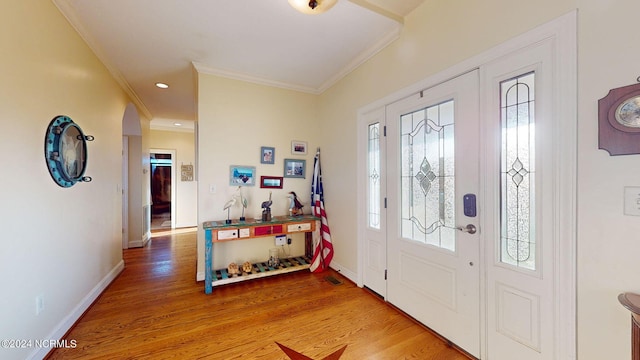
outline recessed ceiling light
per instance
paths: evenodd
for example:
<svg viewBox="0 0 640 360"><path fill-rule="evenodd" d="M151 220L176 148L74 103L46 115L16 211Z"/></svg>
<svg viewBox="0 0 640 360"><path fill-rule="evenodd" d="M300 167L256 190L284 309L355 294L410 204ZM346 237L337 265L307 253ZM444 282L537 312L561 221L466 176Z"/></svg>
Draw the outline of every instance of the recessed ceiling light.
<svg viewBox="0 0 640 360"><path fill-rule="evenodd" d="M174 122L173 125L176 126L182 126L182 123L178 122Z"/></svg>
<svg viewBox="0 0 640 360"><path fill-rule="evenodd" d="M163 89L165 89L169 87L170 86L166 84L161 82L158 82L154 85L157 87Z"/></svg>

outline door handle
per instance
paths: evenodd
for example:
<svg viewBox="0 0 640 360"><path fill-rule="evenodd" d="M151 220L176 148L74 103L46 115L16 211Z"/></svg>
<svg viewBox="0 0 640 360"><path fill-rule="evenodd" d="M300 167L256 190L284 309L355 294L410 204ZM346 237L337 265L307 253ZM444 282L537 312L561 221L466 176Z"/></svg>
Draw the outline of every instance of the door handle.
<svg viewBox="0 0 640 360"><path fill-rule="evenodd" d="M456 229L465 233L474 234L478 231L477 230L476 226L472 224L469 224L464 227L457 227Z"/></svg>

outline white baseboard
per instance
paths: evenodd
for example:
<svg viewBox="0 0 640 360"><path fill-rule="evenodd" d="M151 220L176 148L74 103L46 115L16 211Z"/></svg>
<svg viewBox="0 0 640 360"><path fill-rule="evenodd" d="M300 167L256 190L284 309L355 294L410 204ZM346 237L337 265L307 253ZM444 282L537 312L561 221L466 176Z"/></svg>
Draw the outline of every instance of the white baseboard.
<svg viewBox="0 0 640 360"><path fill-rule="evenodd" d="M335 262L336 261L332 261L330 265L330 268L340 273L351 281L357 284L357 274L348 269L344 267L340 264Z"/></svg>
<svg viewBox="0 0 640 360"><path fill-rule="evenodd" d="M134 240L129 240L128 244L128 248L137 248L146 246L151 239L151 233L149 232L142 237L142 239Z"/></svg>
<svg viewBox="0 0 640 360"><path fill-rule="evenodd" d="M83 298L80 302L56 327L46 338L54 340L60 340L71 328L76 322L102 293L113 280L121 273L124 268L124 261L122 260ZM43 359L51 350L51 348L37 348L26 359Z"/></svg>

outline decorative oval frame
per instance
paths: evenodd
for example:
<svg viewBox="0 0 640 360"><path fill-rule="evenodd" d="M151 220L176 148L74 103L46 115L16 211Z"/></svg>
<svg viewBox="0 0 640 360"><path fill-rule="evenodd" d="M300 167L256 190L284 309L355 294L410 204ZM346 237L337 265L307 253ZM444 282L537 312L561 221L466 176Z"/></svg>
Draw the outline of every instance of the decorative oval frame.
<svg viewBox="0 0 640 360"><path fill-rule="evenodd" d="M67 188L72 186L77 182L90 182L92 177L84 176L88 159L86 142L95 140L93 136L85 136L82 130L69 116L59 115L52 119L46 131L44 144L45 158L49 172L54 182L61 187Z"/></svg>

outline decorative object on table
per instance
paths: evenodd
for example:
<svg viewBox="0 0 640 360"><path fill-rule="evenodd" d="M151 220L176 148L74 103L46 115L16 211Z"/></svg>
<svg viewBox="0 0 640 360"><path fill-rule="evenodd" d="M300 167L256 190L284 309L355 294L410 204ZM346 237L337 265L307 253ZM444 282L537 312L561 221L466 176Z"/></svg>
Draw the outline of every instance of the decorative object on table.
<svg viewBox="0 0 640 360"><path fill-rule="evenodd" d="M94 137L89 135L85 136L79 126L70 118L64 115L60 115L53 118L50 122L46 131L44 144L45 158L49 172L54 181L61 187L71 187L77 182L90 182L92 178L84 175L86 169L88 158L86 142L94 140Z"/></svg>
<svg viewBox="0 0 640 360"><path fill-rule="evenodd" d="M230 165L230 185L235 186L255 186L255 167L251 166L244 166Z"/></svg>
<svg viewBox="0 0 640 360"><path fill-rule="evenodd" d="M283 187L283 177L267 176L261 176L260 185L261 188L275 188L282 189Z"/></svg>
<svg viewBox="0 0 640 360"><path fill-rule="evenodd" d="M248 261L247 261L243 263L242 268L243 273L245 273L247 274L252 272L253 268L252 264Z"/></svg>
<svg viewBox="0 0 640 360"><path fill-rule="evenodd" d="M328 268L333 256L333 249L328 221L324 205L322 178L320 162L320 149L318 147L314 162L314 174L312 180L311 199L313 214L317 217L321 218L320 240L316 242L314 239L313 254L310 271L315 272L321 272Z"/></svg>
<svg viewBox="0 0 640 360"><path fill-rule="evenodd" d="M226 225L227 224L231 224L232 222L230 218L230 209L237 201L236 194L234 194L229 201L226 202L223 208L223 210L227 210L227 220L225 220Z"/></svg>
<svg viewBox="0 0 640 360"><path fill-rule="evenodd" d="M289 212L291 216L296 216L303 215L303 206L300 202L297 197L297 195L295 192L291 191L288 196L289 200L290 198L290 203Z"/></svg>
<svg viewBox="0 0 640 360"><path fill-rule="evenodd" d="M234 262L232 262L228 265L227 270L228 274L233 276L239 274L239 269L238 265Z"/></svg>
<svg viewBox="0 0 640 360"><path fill-rule="evenodd" d="M262 210L263 208L262 215L262 221L271 221L271 210L270 208L273 202L272 201L272 192L270 192L269 195L269 200L265 201L261 204Z"/></svg>
<svg viewBox="0 0 640 360"><path fill-rule="evenodd" d="M239 220L241 221L245 221L246 219L244 215L244 212L248 205L248 203L247 199L243 196L242 191L242 187L239 186L238 189L239 194L240 198L240 202L242 206L242 214Z"/></svg>
<svg viewBox="0 0 640 360"><path fill-rule="evenodd" d="M264 164L274 164L275 162L275 148L271 147L267 147L263 146L262 148L261 146L261 163Z"/></svg>
<svg viewBox="0 0 640 360"><path fill-rule="evenodd" d="M640 154L640 76L637 80L639 83L610 90L606 96L598 101L599 115L599 148L608 151L610 155L617 155Z"/></svg>
<svg viewBox="0 0 640 360"><path fill-rule="evenodd" d="M194 177L193 176L193 166L194 165L191 164L187 165L181 165L181 181L193 181Z"/></svg>
<svg viewBox="0 0 640 360"><path fill-rule="evenodd" d="M284 178L305 178L306 160L296 159L284 159Z"/></svg>
<svg viewBox="0 0 640 360"><path fill-rule="evenodd" d="M278 248L271 248L269 251L269 255L268 266L274 268L278 267L280 263L279 262L279 252Z"/></svg>

